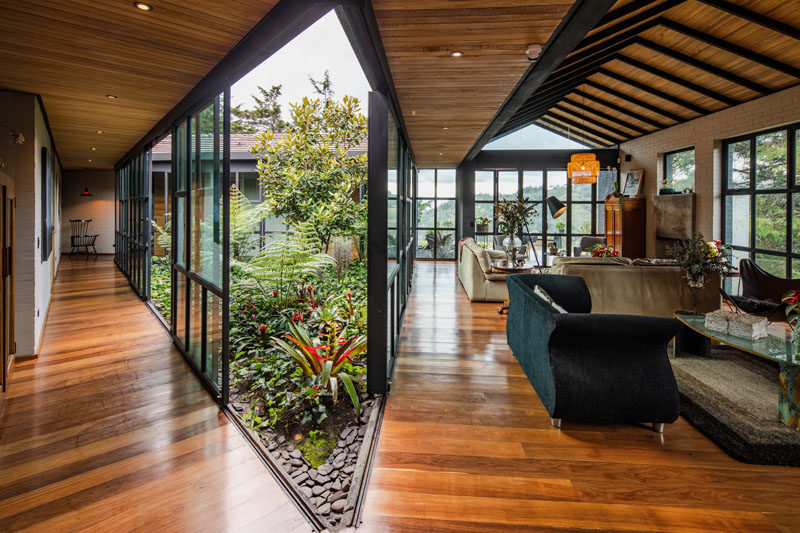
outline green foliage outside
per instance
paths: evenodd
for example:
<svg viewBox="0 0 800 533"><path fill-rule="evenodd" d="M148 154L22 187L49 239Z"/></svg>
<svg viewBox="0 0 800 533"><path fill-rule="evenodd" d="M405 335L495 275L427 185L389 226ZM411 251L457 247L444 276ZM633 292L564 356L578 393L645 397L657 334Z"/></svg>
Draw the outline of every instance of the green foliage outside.
<svg viewBox="0 0 800 533"><path fill-rule="evenodd" d="M282 91L282 85L273 85L270 89L266 89L259 85L257 88L259 95L252 95L255 105L252 109L242 109L241 104L231 108L231 118L230 129L231 133L248 134L253 134L266 131L279 132L285 130L286 124L281 117L281 107L278 101Z"/></svg>
<svg viewBox="0 0 800 533"><path fill-rule="evenodd" d="M171 269L169 257L163 257L151 256L151 301L165 320L169 322L171 318Z"/></svg>

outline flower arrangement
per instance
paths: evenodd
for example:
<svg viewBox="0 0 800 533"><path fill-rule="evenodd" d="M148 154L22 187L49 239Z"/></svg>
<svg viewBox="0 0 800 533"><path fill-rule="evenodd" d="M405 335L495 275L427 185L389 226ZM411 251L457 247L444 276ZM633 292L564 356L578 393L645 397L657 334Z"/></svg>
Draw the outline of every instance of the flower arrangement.
<svg viewBox="0 0 800 533"><path fill-rule="evenodd" d="M698 232L690 239L678 241L667 249L667 253L685 273L690 287L700 287L704 285L706 276L713 273L724 273L731 269L728 253L729 246L723 244L719 241L705 241L704 236Z"/></svg>
<svg viewBox="0 0 800 533"><path fill-rule="evenodd" d="M602 244L597 244L592 249L592 257L617 257L620 255L618 251L613 248L613 247Z"/></svg>
<svg viewBox="0 0 800 533"><path fill-rule="evenodd" d="M499 229L502 234L512 236L516 234L524 225L528 217L537 215L538 213L535 208L535 205L530 203L528 199L527 198L520 200L504 200L497 203L495 218Z"/></svg>
<svg viewBox="0 0 800 533"><path fill-rule="evenodd" d="M488 225L490 221L490 220L488 217L482 216L478 218L476 223L479 225Z"/></svg>

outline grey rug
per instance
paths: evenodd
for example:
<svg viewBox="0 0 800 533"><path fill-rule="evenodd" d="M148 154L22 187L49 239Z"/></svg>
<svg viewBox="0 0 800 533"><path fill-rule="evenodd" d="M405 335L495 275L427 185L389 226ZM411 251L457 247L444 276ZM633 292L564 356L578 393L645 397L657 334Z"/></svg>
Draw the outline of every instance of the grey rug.
<svg viewBox="0 0 800 533"><path fill-rule="evenodd" d="M679 356L670 358L681 398L681 414L693 425L722 447L729 455L741 461L754 464L800 466L800 432L790 429L781 423L778 416L778 364L723 346L714 346L710 358L691 356Z"/></svg>

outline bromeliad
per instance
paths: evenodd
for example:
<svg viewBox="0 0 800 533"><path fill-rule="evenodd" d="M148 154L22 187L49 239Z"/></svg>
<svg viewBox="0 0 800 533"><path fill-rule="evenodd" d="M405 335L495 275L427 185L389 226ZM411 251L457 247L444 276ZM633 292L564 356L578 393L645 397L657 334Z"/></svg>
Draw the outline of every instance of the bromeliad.
<svg viewBox="0 0 800 533"><path fill-rule="evenodd" d="M284 335L286 340L271 336L274 345L295 360L310 381L312 386L330 390L334 403L338 401L338 390L340 381L356 410L356 416L360 416L360 405L357 392L353 383L354 377L343 371L345 364L353 361L353 357L364 352L367 347L367 338L363 335L354 335L348 338L330 338L328 343L324 344L318 339L313 339L305 326L294 322L289 323L290 332Z"/></svg>

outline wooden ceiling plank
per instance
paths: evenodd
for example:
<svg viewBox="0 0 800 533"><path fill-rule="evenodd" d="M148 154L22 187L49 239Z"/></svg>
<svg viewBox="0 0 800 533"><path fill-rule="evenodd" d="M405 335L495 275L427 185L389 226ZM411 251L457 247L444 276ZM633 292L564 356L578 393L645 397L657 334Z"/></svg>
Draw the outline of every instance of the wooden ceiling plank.
<svg viewBox="0 0 800 533"><path fill-rule="evenodd" d="M617 21L660 0L635 0L621 7L610 10L598 23L597 28L601 28L606 25Z"/></svg>
<svg viewBox="0 0 800 533"><path fill-rule="evenodd" d="M596 44L616 34L630 29L632 25L636 25L659 16L666 11L670 9L686 2L688 0L666 0L666 1L610 27L591 34L581 41L576 50L581 50Z"/></svg>
<svg viewBox="0 0 800 533"><path fill-rule="evenodd" d="M570 131L578 131L583 133L584 137L588 135L595 138L601 142L601 144L606 146L616 144L619 142L612 137L606 134L588 126L582 125L580 123L559 115L547 114L541 117L554 123L560 123L570 128Z"/></svg>
<svg viewBox="0 0 800 533"><path fill-rule="evenodd" d="M800 29L767 16L750 10L741 5L724 0L697 0L703 3L736 16L774 31L795 39L800 40Z"/></svg>
<svg viewBox="0 0 800 533"><path fill-rule="evenodd" d="M651 50L680 61L700 70L707 72L732 83L736 84L762 94L766 94L772 91L769 88L750 79L735 74L727 70L715 66L673 49L659 44L642 37L638 37L634 39L635 43Z"/></svg>
<svg viewBox="0 0 800 533"><path fill-rule="evenodd" d="M643 108L676 122L682 122L684 118L671 112L645 101L636 98L599 83L592 80L586 80L584 84L595 89L617 97L639 107Z"/></svg>
<svg viewBox="0 0 800 533"><path fill-rule="evenodd" d="M595 115L595 116L625 128L634 133L640 135L648 132L644 128L634 125L618 116L614 116L586 104L577 102L569 98L565 98L561 104L573 106L579 112L581 111ZM630 133L619 132L625 135L630 136Z"/></svg>
<svg viewBox="0 0 800 533"><path fill-rule="evenodd" d="M572 120L581 121L580 123L585 125L586 119L585 112L582 116L579 111L568 108L561 104L557 104L548 111L554 113L558 110L563 117L565 115ZM590 124L593 124L602 130L616 136L617 140L630 138L631 134L620 130L603 122L593 121L590 116ZM612 117L610 117L612 121L616 120ZM590 112L592 110L586 110Z"/></svg>
<svg viewBox="0 0 800 533"><path fill-rule="evenodd" d="M628 108L616 104L608 100L603 99L595 95L590 94L575 88L574 94L588 100L592 100L601 105L641 122L649 125L655 128L663 128L667 126L665 123L658 121L635 112ZM644 131L641 133L648 133L651 131Z"/></svg>
<svg viewBox="0 0 800 533"><path fill-rule="evenodd" d="M710 111L703 107L694 104L682 98L639 82L628 77L609 70L605 68L602 68L597 72L602 75L645 92L649 93L657 97L692 111L700 115L706 114Z"/></svg>

